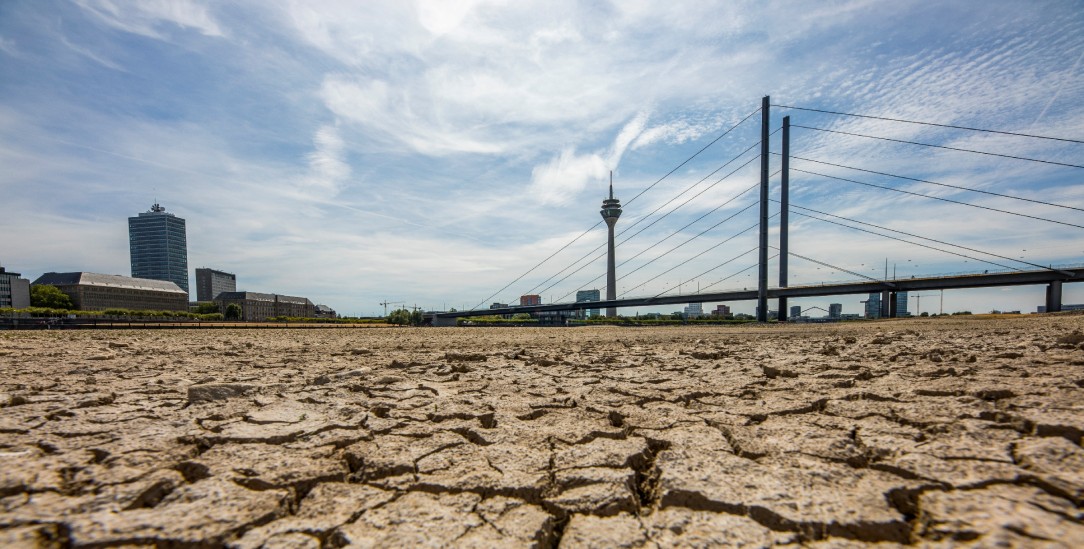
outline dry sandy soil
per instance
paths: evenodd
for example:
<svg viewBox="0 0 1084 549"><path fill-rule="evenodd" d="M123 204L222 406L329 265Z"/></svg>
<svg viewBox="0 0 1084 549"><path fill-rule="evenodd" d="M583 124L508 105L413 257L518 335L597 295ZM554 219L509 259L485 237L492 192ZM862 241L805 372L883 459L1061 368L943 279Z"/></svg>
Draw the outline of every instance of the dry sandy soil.
<svg viewBox="0 0 1084 549"><path fill-rule="evenodd" d="M990 320L938 319L832 325L671 328L271 330L0 332L0 546L96 547L146 544L173 547L482 547L831 546L1084 546L1084 400L1084 315Z"/></svg>

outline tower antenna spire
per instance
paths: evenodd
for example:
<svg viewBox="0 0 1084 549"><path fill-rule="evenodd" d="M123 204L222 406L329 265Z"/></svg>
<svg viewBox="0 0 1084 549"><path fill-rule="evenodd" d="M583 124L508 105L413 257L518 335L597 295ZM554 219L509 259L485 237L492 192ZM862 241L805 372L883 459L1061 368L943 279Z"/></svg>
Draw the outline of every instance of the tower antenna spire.
<svg viewBox="0 0 1084 549"><path fill-rule="evenodd" d="M613 199L614 196L613 193L612 176L613 178L612 170L610 170L610 174L609 195L609 199Z"/></svg>

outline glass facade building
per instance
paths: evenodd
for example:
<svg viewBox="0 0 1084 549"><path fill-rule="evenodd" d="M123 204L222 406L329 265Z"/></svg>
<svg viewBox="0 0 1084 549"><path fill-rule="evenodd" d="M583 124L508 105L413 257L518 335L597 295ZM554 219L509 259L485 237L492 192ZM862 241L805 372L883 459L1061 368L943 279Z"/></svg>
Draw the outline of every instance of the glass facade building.
<svg viewBox="0 0 1084 549"><path fill-rule="evenodd" d="M165 208L156 203L150 210L128 218L132 277L173 282L188 294L189 291L186 233L185 220L165 211Z"/></svg>
<svg viewBox="0 0 1084 549"><path fill-rule="evenodd" d="M829 318L842 318L842 304L837 303L833 303L829 305Z"/></svg>
<svg viewBox="0 0 1084 549"><path fill-rule="evenodd" d="M599 289L594 289L590 290L579 290L576 294L576 302L595 302L600 301L601 293ZM600 309L596 308L585 310L587 316L591 317L600 315Z"/></svg>

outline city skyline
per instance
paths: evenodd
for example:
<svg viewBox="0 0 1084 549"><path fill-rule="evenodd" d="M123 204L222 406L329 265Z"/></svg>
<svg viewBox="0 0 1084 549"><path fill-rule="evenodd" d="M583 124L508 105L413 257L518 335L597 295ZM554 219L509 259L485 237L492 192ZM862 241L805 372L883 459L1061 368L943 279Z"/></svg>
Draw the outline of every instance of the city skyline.
<svg viewBox="0 0 1084 549"><path fill-rule="evenodd" d="M655 265L645 264L672 246L648 247L673 232L675 244L752 204L747 196L735 200L698 225L682 228L756 182L755 170L740 171L624 246L619 233L756 141L756 123L746 123L638 199L639 193L755 109L765 94L778 104L1078 139L1084 137L1084 14L1062 2L941 3L844 1L814 6L800 2L563 6L469 2L263 4L180 1L167 3L61 2L46 1L0 5L0 73L20 76L0 81L0 157L11 169L0 175L0 230L23 235L0 246L3 264L31 279L49 271L125 272L129 255L122 220L156 199L188 222L188 262L239 274L248 287L310 297L348 315L380 315L382 301L404 301L430 309L476 307L536 292L548 303L580 289L604 288L605 257L554 289L531 288L605 241L605 227L597 228L503 293L482 301L598 222L598 201L606 196L609 170L625 211L617 228L617 294L651 295L682 284L681 293L723 278L740 267L692 277L744 249L743 237L704 260L631 289L750 224L741 216ZM1084 262L1078 228L1043 224L796 173L790 178L794 203L1043 265ZM932 181L1084 207L1080 169L942 151L936 153L796 128L794 154ZM974 271L996 267L835 227L791 213L791 250L874 278ZM795 124L1073 163L1082 146L774 108L773 130L787 114ZM1043 303L1043 287L945 292L945 311L1034 310ZM852 179L1080 224L1079 214L852 172ZM853 279L848 273L792 257L790 284ZM860 296L791 300L803 308L842 303L845 314L861 312ZM1063 302L1084 303L1084 289L1068 284ZM713 289L756 286L745 274ZM752 313L755 302L729 303L735 312ZM810 171L842 175L831 168L793 165Z"/></svg>

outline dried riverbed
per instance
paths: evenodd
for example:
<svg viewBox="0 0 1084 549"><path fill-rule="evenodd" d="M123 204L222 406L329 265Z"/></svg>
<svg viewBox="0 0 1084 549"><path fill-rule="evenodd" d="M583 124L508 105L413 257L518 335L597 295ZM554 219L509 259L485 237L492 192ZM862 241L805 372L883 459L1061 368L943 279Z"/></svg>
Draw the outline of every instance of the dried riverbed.
<svg viewBox="0 0 1084 549"><path fill-rule="evenodd" d="M1084 315L1008 319L933 319L829 325L668 328L276 330L0 332L0 547L103 547L129 544L186 547L462 546L467 547L845 546L870 544L1084 546L1084 449Z"/></svg>

